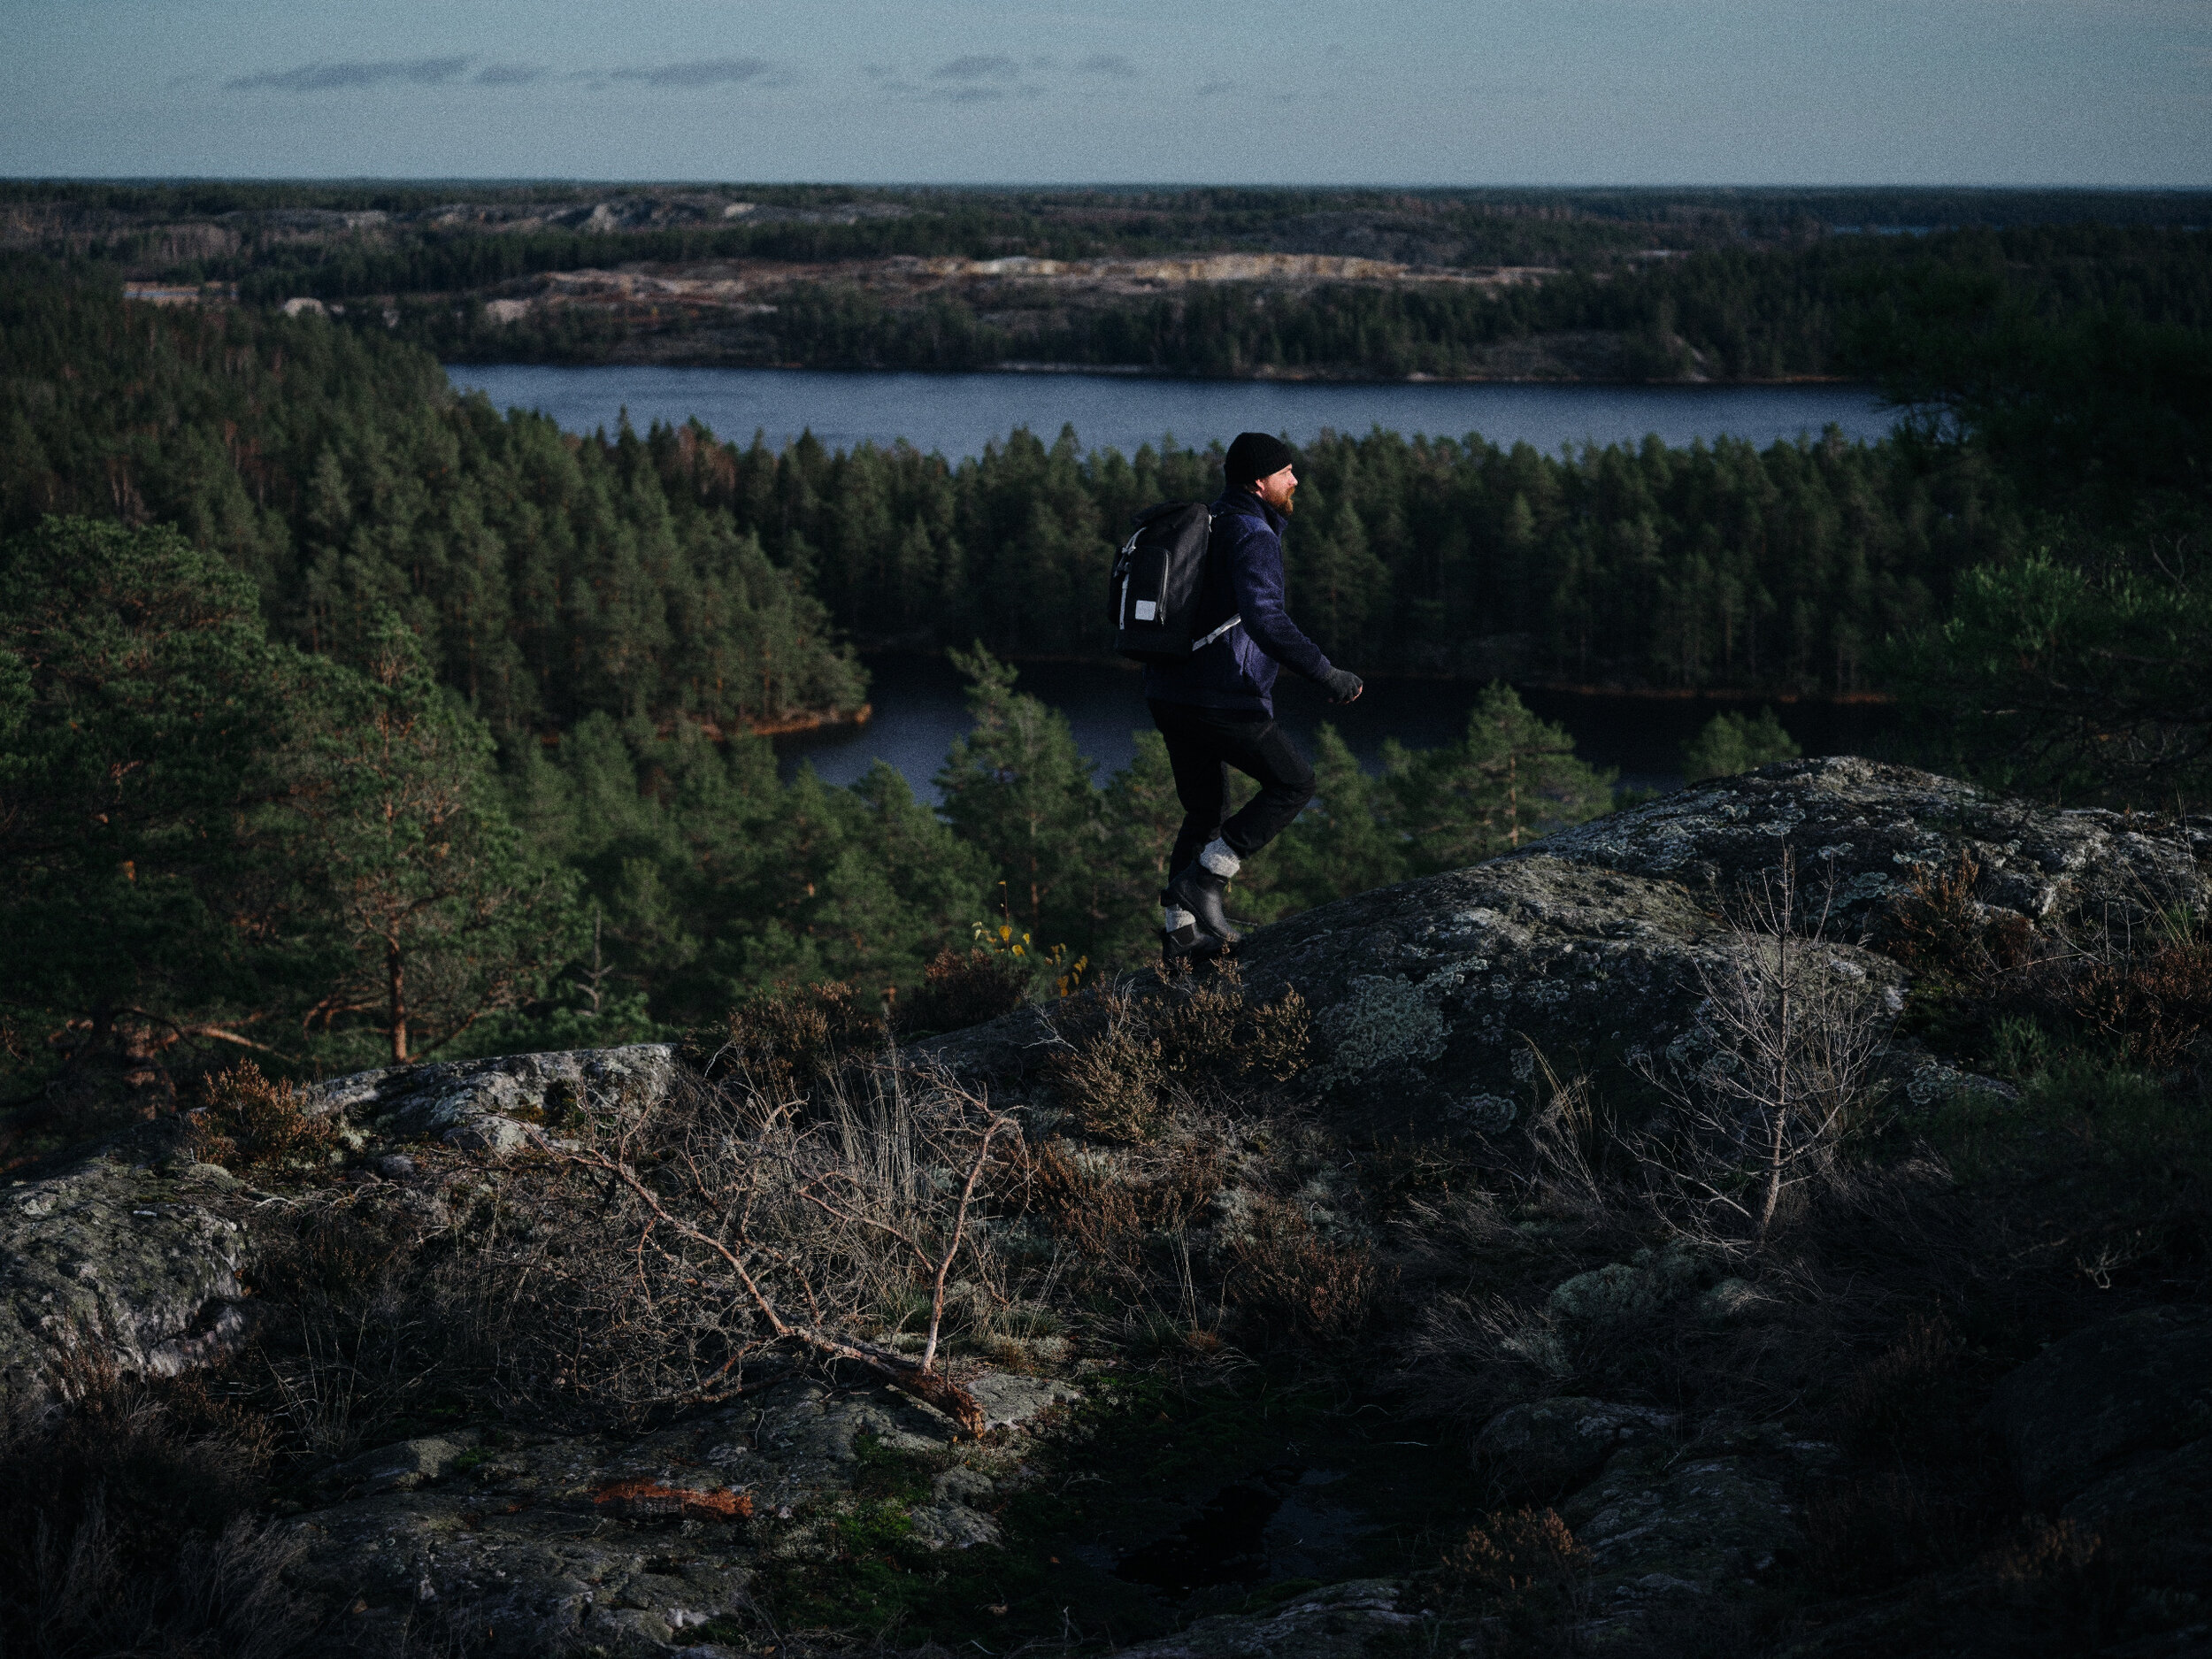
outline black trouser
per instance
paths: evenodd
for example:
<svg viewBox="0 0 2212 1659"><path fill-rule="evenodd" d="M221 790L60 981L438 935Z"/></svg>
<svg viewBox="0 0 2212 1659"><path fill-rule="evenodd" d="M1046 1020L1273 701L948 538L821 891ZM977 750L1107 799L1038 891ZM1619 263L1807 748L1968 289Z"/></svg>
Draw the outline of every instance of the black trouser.
<svg viewBox="0 0 2212 1659"><path fill-rule="evenodd" d="M1314 795L1314 772L1275 720L1269 717L1151 699L1148 705L1165 743L1184 818L1168 865L1171 874L1183 870L1217 835L1241 859L1264 846L1291 823ZM1260 793L1233 816L1228 815L1229 769L1233 767L1260 783Z"/></svg>

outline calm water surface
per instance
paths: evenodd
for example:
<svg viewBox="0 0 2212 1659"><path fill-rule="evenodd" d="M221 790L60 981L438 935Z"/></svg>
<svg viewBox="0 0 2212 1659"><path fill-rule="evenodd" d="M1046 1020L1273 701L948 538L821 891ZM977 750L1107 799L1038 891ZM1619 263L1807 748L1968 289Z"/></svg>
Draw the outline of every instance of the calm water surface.
<svg viewBox="0 0 2212 1659"><path fill-rule="evenodd" d="M898 770L920 795L937 798L933 781L951 743L971 728L960 677L942 658L881 655L867 657L875 714L866 725L774 740L787 777L804 762L830 784L849 785L879 758ZM1648 789L1672 788L1681 782L1680 745L1724 709L1755 713L1758 704L1702 699L1654 699L1595 695L1524 688L1523 699L1538 715L1563 725L1575 738L1578 756L1594 764L1619 770L1623 785ZM1371 681L1356 704L1332 707L1318 689L1286 674L1277 686L1277 712L1310 757L1315 731L1331 722L1371 770L1387 737L1418 749L1457 738L1481 689L1473 684L1402 680ZM1079 750L1095 764L1098 783L1134 758L1136 733L1151 729L1138 672L1109 666L1022 664L1018 687L1037 695L1068 717ZM1808 754L1867 752L1892 727L1893 713L1881 705L1777 704L1780 720Z"/></svg>
<svg viewBox="0 0 2212 1659"><path fill-rule="evenodd" d="M454 365L446 371L457 388L483 390L496 406L541 410L568 431L614 430L624 409L635 428L696 418L723 438L748 442L757 430L775 448L807 431L833 449L905 440L924 451L972 457L1018 426L1049 439L1071 424L1085 447L1112 447L1125 453L1165 440L1199 447L1248 429L1286 434L1306 442L1325 430L1363 434L1372 429L1459 438L1473 433L1506 447L1523 440L1548 453L1565 444L1639 442L1650 434L1674 446L1726 434L1765 445L1838 426L1848 440L1886 436L1894 418L1864 386L1699 387L1202 381L1099 375L992 373L948 375L609 365Z"/></svg>

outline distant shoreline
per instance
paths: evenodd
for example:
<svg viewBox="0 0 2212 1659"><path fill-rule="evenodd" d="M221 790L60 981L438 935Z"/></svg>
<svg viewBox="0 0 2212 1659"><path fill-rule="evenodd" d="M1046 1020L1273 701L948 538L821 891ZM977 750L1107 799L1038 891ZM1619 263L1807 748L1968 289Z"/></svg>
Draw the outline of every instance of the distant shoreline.
<svg viewBox="0 0 2212 1659"><path fill-rule="evenodd" d="M857 378L895 375L945 380L995 376L1018 377L1056 376L1214 385L1452 386L1588 387L1615 390L1681 391L1725 391L1811 386L1878 389L1875 382L1846 376L1796 375L1769 379L1669 379L1632 380L1591 376L1434 375L1418 373L1401 377L1313 372L1264 372L1241 375L1214 375L1132 365L1005 362L984 367L954 368L825 366L797 362L766 364L669 358L564 358L474 356L440 363L449 377L476 369L528 367L568 370L695 370L726 373L800 373Z"/></svg>
<svg viewBox="0 0 2212 1659"><path fill-rule="evenodd" d="M1456 686L1486 684L1501 677L1517 690L1597 699L1678 703L1701 702L1836 707L1894 707L1895 694L1877 690L1825 693L1749 687L1632 687L1562 680L1545 677L1376 672L1364 674L1366 680ZM1142 672L1141 664L1109 655L1028 653L1004 653L1001 659L1018 667L1027 664L1104 669L1132 674ZM864 664L874 658L931 659L942 657L942 651L910 647L856 645L854 654Z"/></svg>

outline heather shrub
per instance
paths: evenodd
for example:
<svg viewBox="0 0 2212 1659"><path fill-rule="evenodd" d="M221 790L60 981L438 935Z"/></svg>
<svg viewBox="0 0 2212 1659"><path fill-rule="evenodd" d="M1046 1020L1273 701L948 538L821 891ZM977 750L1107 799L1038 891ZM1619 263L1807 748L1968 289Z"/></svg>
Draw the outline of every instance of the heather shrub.
<svg viewBox="0 0 2212 1659"><path fill-rule="evenodd" d="M1031 975L1018 958L978 947L962 953L947 947L927 964L920 987L894 1007L894 1023L902 1036L962 1030L1010 1013L1027 1002Z"/></svg>
<svg viewBox="0 0 2212 1659"><path fill-rule="evenodd" d="M741 1071L772 1087L804 1089L850 1061L876 1055L887 1041L888 1025L881 1011L865 1005L848 984L828 982L794 987L781 983L753 994L732 1010L727 1018L726 1042L707 1068L711 1077Z"/></svg>
<svg viewBox="0 0 2212 1659"><path fill-rule="evenodd" d="M276 1169L315 1169L327 1166L343 1149L343 1141L334 1121L305 1111L291 1082L268 1079L250 1059L210 1079L204 1086L204 1104L188 1116L185 1145L196 1160L221 1165L237 1174Z"/></svg>
<svg viewBox="0 0 2212 1659"><path fill-rule="evenodd" d="M1349 1340L1363 1333L1373 1311L1381 1275L1372 1248L1361 1240L1327 1237L1296 1204L1261 1198L1251 1202L1240 1225L1227 1241L1230 1299L1268 1323L1308 1340L1326 1343Z"/></svg>

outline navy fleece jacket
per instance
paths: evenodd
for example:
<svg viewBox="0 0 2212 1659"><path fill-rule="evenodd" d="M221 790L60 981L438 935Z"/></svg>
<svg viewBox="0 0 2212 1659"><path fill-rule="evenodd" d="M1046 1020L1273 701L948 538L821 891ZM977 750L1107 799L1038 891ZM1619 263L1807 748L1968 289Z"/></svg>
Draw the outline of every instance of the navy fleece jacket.
<svg viewBox="0 0 2212 1659"><path fill-rule="evenodd" d="M1248 491L1233 488L1210 505L1214 518L1195 622L1202 635L1235 614L1241 624L1182 663L1147 664L1144 691L1147 698L1272 718L1271 694L1279 664L1318 682L1331 671L1330 660L1289 618L1284 608L1282 533L1286 518Z"/></svg>

